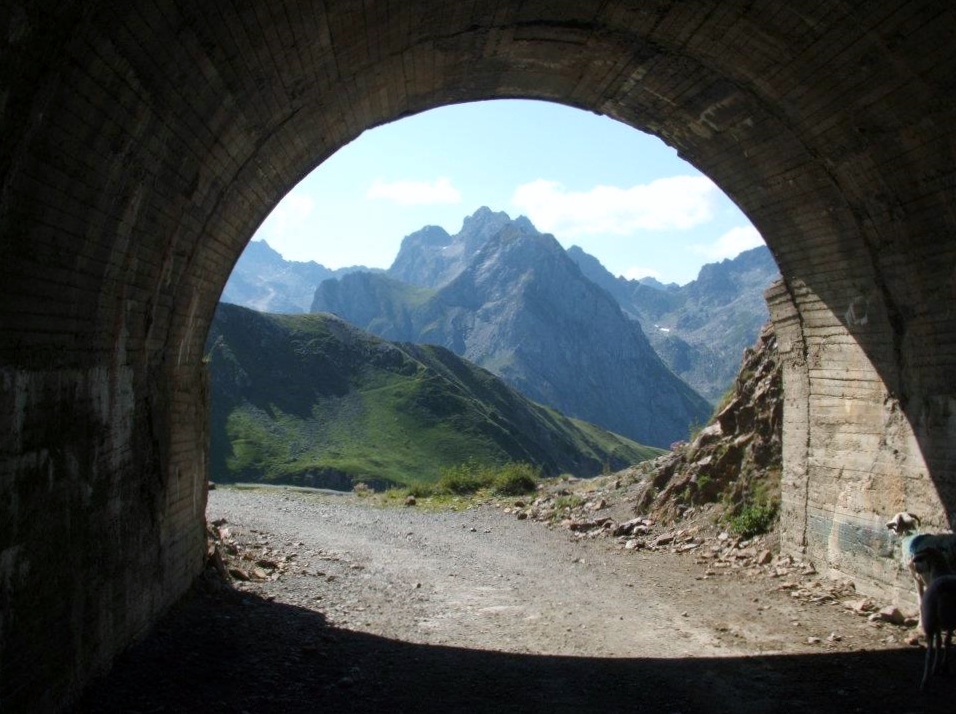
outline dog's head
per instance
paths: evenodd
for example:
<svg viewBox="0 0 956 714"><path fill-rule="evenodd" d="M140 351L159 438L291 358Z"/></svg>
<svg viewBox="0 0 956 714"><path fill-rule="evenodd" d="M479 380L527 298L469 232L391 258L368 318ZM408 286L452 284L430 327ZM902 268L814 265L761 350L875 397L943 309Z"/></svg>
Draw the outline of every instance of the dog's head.
<svg viewBox="0 0 956 714"><path fill-rule="evenodd" d="M886 523L886 527L899 535L905 534L915 530L920 526L920 518L914 514L906 512L899 512L893 516L891 520Z"/></svg>
<svg viewBox="0 0 956 714"><path fill-rule="evenodd" d="M942 550L934 547L926 547L913 555L910 561L914 571L924 576L931 575L935 571L944 573L949 570L947 562Z"/></svg>

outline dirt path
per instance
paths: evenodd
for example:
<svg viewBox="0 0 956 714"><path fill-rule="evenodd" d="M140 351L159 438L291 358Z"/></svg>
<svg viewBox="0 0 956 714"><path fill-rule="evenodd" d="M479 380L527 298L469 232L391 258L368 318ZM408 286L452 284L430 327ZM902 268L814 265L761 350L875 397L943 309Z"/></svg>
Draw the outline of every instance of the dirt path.
<svg viewBox="0 0 956 714"><path fill-rule="evenodd" d="M917 694L922 652L900 643L913 631L871 623L837 603L815 604L791 596L792 589L756 572L717 573L691 554L625 550L614 539L575 539L568 531L517 518L489 505L457 512L371 507L352 496L333 497L292 491L219 489L210 493L209 520L220 522L226 546L237 552L232 564L263 580L193 597L175 610L150 637L121 660L107 679L96 684L76 711L365 712L534 712L749 712L946 711L956 683L940 678L926 695Z"/></svg>

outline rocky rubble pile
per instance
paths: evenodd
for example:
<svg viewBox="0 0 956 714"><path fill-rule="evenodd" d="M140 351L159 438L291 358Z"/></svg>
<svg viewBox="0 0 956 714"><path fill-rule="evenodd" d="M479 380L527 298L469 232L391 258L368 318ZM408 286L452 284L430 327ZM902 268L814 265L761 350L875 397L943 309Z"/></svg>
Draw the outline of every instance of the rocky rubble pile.
<svg viewBox="0 0 956 714"><path fill-rule="evenodd" d="M865 618L868 624L877 628L889 627L885 641L917 644L919 640L917 612L903 613L896 606L879 604L858 594L852 581L830 579L820 574L811 562L777 553L775 533L744 538L718 526L720 509L716 504L685 509L681 517L672 522L664 522L649 516L638 516L621 520L609 514L615 508L619 514L618 500L634 502L618 479L613 479L575 499L572 489L560 489L556 494L542 495L529 503L519 500L510 505L502 505L504 511L519 518L539 521L551 527L568 529L571 539L607 538L615 541L618 548L625 551L664 551L693 558L700 570L697 580L720 578L766 579L768 592L783 594L807 604L837 606L849 613ZM828 642L839 642L842 636L832 632ZM810 637L807 644L821 644L822 638Z"/></svg>
<svg viewBox="0 0 956 714"><path fill-rule="evenodd" d="M274 547L266 536L255 532L246 533L234 532L226 523L223 518L207 524L207 560L224 580L234 582L257 582L276 581L291 570L297 556L296 552L284 552Z"/></svg>
<svg viewBox="0 0 956 714"><path fill-rule="evenodd" d="M714 522L726 521L758 502L774 508L779 499L779 485L782 466L782 380L772 323L766 324L754 348L747 349L734 386L709 423L688 442L675 443L669 453L609 476L592 480L545 486L532 503L518 502L512 507L518 517L559 524L588 537L607 533L626 540L627 547L655 548L669 543L646 537L656 523L678 523L706 511ZM689 551L695 549L696 542L685 539L680 545ZM657 539L672 537L661 533Z"/></svg>
<svg viewBox="0 0 956 714"><path fill-rule="evenodd" d="M693 556L701 568L700 580L727 575L770 579L769 588L807 603L840 605L879 627L886 625L912 629L917 623L916 613L901 613L895 606L882 607L868 599L859 598L851 581L834 581L820 576L812 563L777 553L775 532L748 538L731 532L727 524L749 506L758 503L774 505L778 502L781 466L782 381L772 325L765 326L754 348L747 350L733 390L708 424L688 443L674 444L670 453L612 475L588 481L572 481L543 488L532 502L518 501L503 507L520 519L528 519L567 529L573 539L612 538L622 550L666 551ZM903 639L914 644L918 635L903 631Z"/></svg>

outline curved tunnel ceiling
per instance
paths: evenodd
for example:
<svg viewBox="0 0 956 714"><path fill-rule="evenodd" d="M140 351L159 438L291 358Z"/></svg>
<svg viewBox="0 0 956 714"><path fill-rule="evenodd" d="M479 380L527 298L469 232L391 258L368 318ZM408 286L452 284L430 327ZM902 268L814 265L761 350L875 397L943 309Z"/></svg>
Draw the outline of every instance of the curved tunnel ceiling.
<svg viewBox="0 0 956 714"><path fill-rule="evenodd" d="M199 7L134 3L123 13L65 5L62 21L77 23L58 46L36 30L41 19L24 11L19 47L30 46L7 98L5 194L4 228L41 213L46 228L30 240L33 251L12 251L24 277L46 263L89 274L91 285L63 308L92 334L130 308L131 298L151 314L140 316L145 344L170 344L166 332L190 355L202 342L195 320L204 325L236 258L267 211L304 175L367 128L446 103L502 97L543 98L602 113L660 137L722 186L764 235L787 279L807 286L838 314L860 296L890 317L886 328L860 336L878 344L903 339L894 323L922 310L913 285L945 282L943 261L920 259L913 245L927 236L900 219L944 187L948 118L952 110L919 72L928 68L918 45L899 33L902 19L927 32L934 7L898 8L895 3L819 4L811 10L775 4L693 3L471 3L365 3L330 3L326 13L298 3L252 4L231 14L212 4ZM36 56L59 59L43 73L36 74ZM899 379L896 365L879 365L891 386ZM37 186L57 187L57 196L37 196ZM115 282L133 272L137 289ZM15 314L4 320L30 333ZM25 90L42 86L30 102ZM79 173L83 186L66 181Z"/></svg>

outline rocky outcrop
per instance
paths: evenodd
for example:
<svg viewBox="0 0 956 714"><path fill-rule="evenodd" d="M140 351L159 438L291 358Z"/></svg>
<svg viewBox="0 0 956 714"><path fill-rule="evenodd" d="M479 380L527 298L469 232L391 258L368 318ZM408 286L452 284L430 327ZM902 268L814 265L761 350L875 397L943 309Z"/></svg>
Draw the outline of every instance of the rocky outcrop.
<svg viewBox="0 0 956 714"><path fill-rule="evenodd" d="M635 511L639 513L651 512L664 519L675 516L697 505L720 501L728 517L738 516L748 508L760 507L771 513L779 502L782 461L782 422L783 400L781 371L772 324L767 323L753 348L747 350L732 391L711 420L689 443L675 443L671 452L632 470L644 480L644 486L636 502Z"/></svg>
<svg viewBox="0 0 956 714"><path fill-rule="evenodd" d="M438 288L450 282L466 269L474 256L487 242L508 225L513 223L525 233L535 235L539 233L528 219L522 216L512 220L507 213L493 211L487 207L481 207L472 215L465 218L461 230L453 237L440 227L428 226L404 238L397 256L387 272L390 277L412 285L434 288Z"/></svg>

